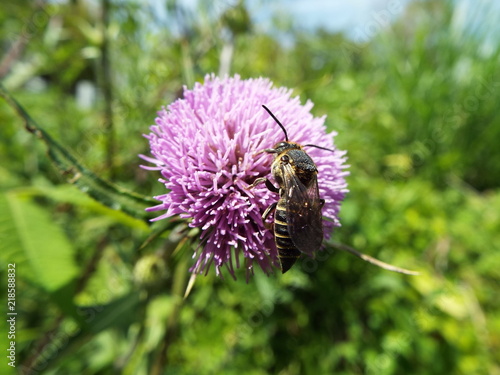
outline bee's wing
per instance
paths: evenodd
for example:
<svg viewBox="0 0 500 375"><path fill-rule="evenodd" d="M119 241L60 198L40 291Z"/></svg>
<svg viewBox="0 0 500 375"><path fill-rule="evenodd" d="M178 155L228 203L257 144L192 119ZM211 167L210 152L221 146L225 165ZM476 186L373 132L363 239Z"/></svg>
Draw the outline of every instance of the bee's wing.
<svg viewBox="0 0 500 375"><path fill-rule="evenodd" d="M311 255L320 247L323 239L322 218L321 210L322 206L320 199L316 174L313 177L307 187L298 179L292 167L288 164L283 166L284 188L283 196L287 211L287 223L290 236L295 246L302 252Z"/></svg>

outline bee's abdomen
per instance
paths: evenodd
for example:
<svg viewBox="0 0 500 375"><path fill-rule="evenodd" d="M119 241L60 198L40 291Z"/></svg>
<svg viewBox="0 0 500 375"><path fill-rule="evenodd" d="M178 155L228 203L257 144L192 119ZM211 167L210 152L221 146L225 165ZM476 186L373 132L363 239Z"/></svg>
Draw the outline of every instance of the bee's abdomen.
<svg viewBox="0 0 500 375"><path fill-rule="evenodd" d="M301 254L292 241L289 234L286 218L286 208L282 200L280 199L276 207L275 214L274 226L275 240L278 251L279 260L281 265L282 273L287 272L294 264Z"/></svg>

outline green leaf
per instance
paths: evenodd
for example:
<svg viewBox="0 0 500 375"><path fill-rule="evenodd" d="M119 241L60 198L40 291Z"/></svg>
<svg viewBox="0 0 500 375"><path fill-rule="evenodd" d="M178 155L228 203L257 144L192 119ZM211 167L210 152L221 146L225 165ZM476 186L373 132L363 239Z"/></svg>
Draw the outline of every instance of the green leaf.
<svg viewBox="0 0 500 375"><path fill-rule="evenodd" d="M16 263L17 275L25 277L49 292L55 292L62 289L74 280L79 272L73 257L74 252L72 244L57 225L53 223L49 214L37 205L25 199L12 192L3 192L0 196L0 259L6 263Z"/></svg>
<svg viewBox="0 0 500 375"><path fill-rule="evenodd" d="M25 187L16 189L16 191L19 195L36 196L43 196L51 199L57 202L69 203L70 204L88 209L99 214L102 214L116 222L126 225L133 228L137 228L146 231L148 230L148 226L144 221L131 216L124 211L116 210L109 207L83 193L74 186L72 185L60 185L56 186L47 186Z"/></svg>

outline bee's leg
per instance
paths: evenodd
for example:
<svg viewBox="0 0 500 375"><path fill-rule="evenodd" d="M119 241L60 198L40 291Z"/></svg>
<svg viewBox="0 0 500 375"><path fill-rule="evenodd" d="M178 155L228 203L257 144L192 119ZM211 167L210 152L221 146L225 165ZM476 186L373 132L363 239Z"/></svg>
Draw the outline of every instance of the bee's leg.
<svg viewBox="0 0 500 375"><path fill-rule="evenodd" d="M267 188L272 192L277 193L279 193L280 189L275 187L271 182L270 180L266 179L265 183Z"/></svg>
<svg viewBox="0 0 500 375"><path fill-rule="evenodd" d="M267 178L263 177L255 180L254 183L253 183L244 189L251 189L260 184L264 182L265 182L267 188L271 191L275 193L279 193L279 188L276 188Z"/></svg>
<svg viewBox="0 0 500 375"><path fill-rule="evenodd" d="M258 178L250 185L245 188L247 190L251 189L260 184L263 182L267 181L267 178L263 177L262 178Z"/></svg>
<svg viewBox="0 0 500 375"><path fill-rule="evenodd" d="M258 151L253 155L258 155L265 152L270 153L276 154L277 152L277 150L275 149L263 149Z"/></svg>
<svg viewBox="0 0 500 375"><path fill-rule="evenodd" d="M273 223L270 223L266 222L266 220L269 216L274 209L275 211L276 205L277 207L277 202L274 202L265 210L262 216L262 219L264 223L265 228L269 230L271 230L273 226Z"/></svg>
<svg viewBox="0 0 500 375"><path fill-rule="evenodd" d="M320 208L322 208L324 206L325 202L325 200L324 199L320 199Z"/></svg>

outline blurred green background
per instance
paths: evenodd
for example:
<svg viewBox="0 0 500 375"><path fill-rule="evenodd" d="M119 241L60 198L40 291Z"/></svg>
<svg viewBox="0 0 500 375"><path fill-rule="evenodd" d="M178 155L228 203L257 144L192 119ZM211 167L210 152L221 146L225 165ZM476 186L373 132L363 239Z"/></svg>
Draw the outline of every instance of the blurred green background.
<svg viewBox="0 0 500 375"><path fill-rule="evenodd" d="M499 12L493 1L480 1L465 9L463 1L382 1L354 31L303 28L297 19L271 6L271 2L204 1L188 6L181 1L71 1L4 1L0 11L1 83L52 139L26 131L24 120L7 100L0 100L0 218L1 306L7 306L7 264L16 263L16 370L10 368L2 354L0 373L57 374L500 374L500 69ZM420 277L387 272L342 252L324 252L314 262L304 261L286 274L267 277L259 269L247 284L241 271L236 282L229 277L199 276L189 297L183 301L194 244L187 240L185 224L175 220L150 226L143 208L152 204L145 199L163 191L155 174L140 169L138 153L149 153L144 137L160 108L178 98L184 85L191 87L209 72L239 74L244 78L263 76L313 102L315 116L327 115L328 129L338 131L337 146L348 151L350 169L349 192L341 211L342 226L332 238L392 264L421 271ZM7 314L2 312L0 327L3 354L8 350ZM263 28L257 12L270 11L271 28ZM78 164L54 144L62 144L78 160ZM101 178L138 194L112 187Z"/></svg>

